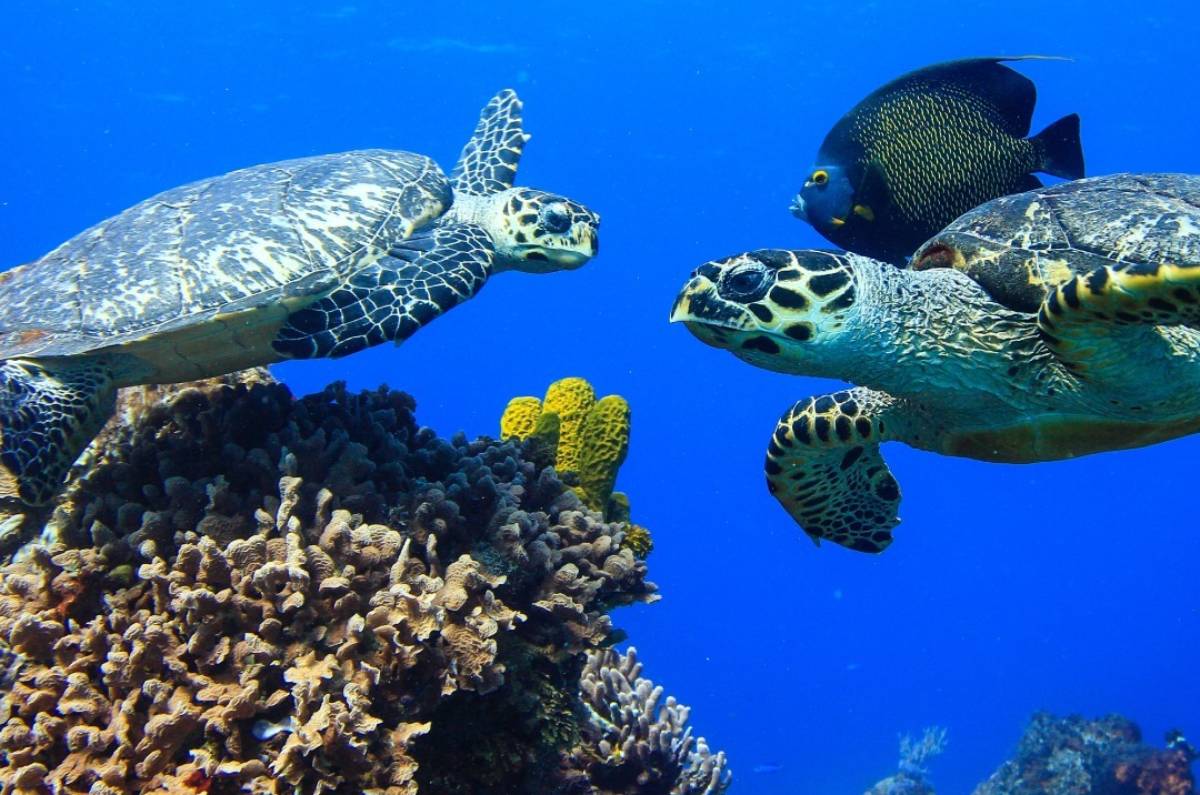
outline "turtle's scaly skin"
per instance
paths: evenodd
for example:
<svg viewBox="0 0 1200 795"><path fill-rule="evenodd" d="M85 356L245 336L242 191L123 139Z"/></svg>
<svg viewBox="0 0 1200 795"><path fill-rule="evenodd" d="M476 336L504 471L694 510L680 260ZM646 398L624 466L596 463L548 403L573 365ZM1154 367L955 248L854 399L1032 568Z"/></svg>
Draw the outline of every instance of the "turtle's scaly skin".
<svg viewBox="0 0 1200 795"><path fill-rule="evenodd" d="M944 454L1011 463L1052 460L1146 445L1200 431L1200 262L1193 256L1200 231L1200 178L1120 175L1036 192L1055 212L1043 211L1025 195L985 205L924 248L916 270L904 270L860 256L814 251L755 251L707 263L694 271L671 313L702 339L765 369L851 381L856 388L800 401L780 420L769 444L766 469L770 490L814 539L827 538L859 551L880 551L890 543L900 492L879 452L880 442L894 440ZM1021 298L1031 279L1040 296L1035 303Z"/></svg>

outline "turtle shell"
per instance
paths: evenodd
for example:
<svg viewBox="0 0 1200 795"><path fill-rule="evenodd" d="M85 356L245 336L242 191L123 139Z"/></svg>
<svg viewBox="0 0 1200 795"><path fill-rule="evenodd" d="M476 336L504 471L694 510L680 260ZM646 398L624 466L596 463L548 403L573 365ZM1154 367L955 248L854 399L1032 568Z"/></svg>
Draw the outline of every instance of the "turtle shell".
<svg viewBox="0 0 1200 795"><path fill-rule="evenodd" d="M262 310L274 318L282 304L321 294L368 259L440 216L451 203L451 187L436 163L423 155L389 150L363 150L259 165L165 191L79 234L36 261L0 274L0 358L78 355L189 330L224 315ZM139 355L153 357L154 346L138 345Z"/></svg>
<svg viewBox="0 0 1200 795"><path fill-rule="evenodd" d="M1048 290L1076 275L1107 266L1137 264L1200 265L1200 176L1169 174L1120 174L1068 182L990 201L959 217L914 253L912 268L955 267L972 277L999 303L1019 311L1036 312Z"/></svg>

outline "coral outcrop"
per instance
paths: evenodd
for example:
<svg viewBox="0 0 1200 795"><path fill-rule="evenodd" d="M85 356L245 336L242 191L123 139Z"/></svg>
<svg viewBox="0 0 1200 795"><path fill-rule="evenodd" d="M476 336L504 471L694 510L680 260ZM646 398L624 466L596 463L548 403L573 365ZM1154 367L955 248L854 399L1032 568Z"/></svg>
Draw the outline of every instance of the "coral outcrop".
<svg viewBox="0 0 1200 795"><path fill-rule="evenodd" d="M663 688L641 676L642 664L638 661L635 649L631 648L621 656L610 649L589 653L581 683L585 704L591 714L585 729L589 756L579 760L579 767L586 770L595 792L605 794L657 792L673 795L718 795L728 788L731 778L724 753L712 753L703 738L694 738L688 725L689 709L677 703L673 697L663 698Z"/></svg>
<svg viewBox="0 0 1200 795"><path fill-rule="evenodd" d="M595 726L588 672L603 671L614 632L607 612L614 606L655 598L644 564L624 543L628 525L606 522L546 467L525 459L517 443L441 438L414 423L410 397L387 389L352 395L340 384L298 401L263 372L194 386L124 393L117 419L104 430L49 520L14 512L0 522L6 544L36 538L0 570L0 783L5 793L248 792L350 793L609 792L590 778L609 736ZM724 768L724 759L688 742L685 709L668 701L658 738L674 731L676 770L649 756L655 785L621 792L704 792L686 782Z"/></svg>
<svg viewBox="0 0 1200 795"><path fill-rule="evenodd" d="M916 738L906 734L900 738L900 756L896 773L878 782L863 795L934 795L935 790L930 781L928 768L930 760L944 752L947 742L947 732L943 727L927 727L920 737Z"/></svg>
<svg viewBox="0 0 1200 795"><path fill-rule="evenodd" d="M1194 754L1186 744L1160 749L1143 744L1138 726L1117 714L1089 721L1077 716L1059 718L1040 712L1035 715L1021 740L1014 758L1006 762L985 782L975 789L974 795L1193 795L1196 786L1189 767Z"/></svg>

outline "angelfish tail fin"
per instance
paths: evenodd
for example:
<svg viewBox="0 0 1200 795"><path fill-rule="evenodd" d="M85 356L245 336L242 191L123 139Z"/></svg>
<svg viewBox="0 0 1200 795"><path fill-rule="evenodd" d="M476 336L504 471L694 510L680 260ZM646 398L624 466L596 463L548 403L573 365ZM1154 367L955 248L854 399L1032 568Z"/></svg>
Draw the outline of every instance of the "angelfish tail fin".
<svg viewBox="0 0 1200 795"><path fill-rule="evenodd" d="M1085 174L1083 153L1080 135L1080 117L1076 114L1070 114L1053 123L1030 139L1038 149L1040 154L1040 163L1038 170L1066 179L1082 179Z"/></svg>
<svg viewBox="0 0 1200 795"><path fill-rule="evenodd" d="M31 506L48 503L60 488L71 466L112 414L116 391L111 371L104 360L84 357L79 359L11 360L0 361L0 468L0 496L16 497Z"/></svg>

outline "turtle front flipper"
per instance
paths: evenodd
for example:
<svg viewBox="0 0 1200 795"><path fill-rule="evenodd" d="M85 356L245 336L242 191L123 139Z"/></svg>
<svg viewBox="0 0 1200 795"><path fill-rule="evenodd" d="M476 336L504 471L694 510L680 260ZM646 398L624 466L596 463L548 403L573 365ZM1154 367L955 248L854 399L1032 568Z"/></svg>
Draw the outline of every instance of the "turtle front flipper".
<svg viewBox="0 0 1200 795"><path fill-rule="evenodd" d="M116 390L108 363L101 357L83 357L72 359L23 360L19 359L0 361L0 462L5 470L0 477L0 496L15 497L30 505L48 503L61 486L70 467L112 414Z"/></svg>
<svg viewBox="0 0 1200 795"><path fill-rule="evenodd" d="M402 242L323 297L290 315L272 343L274 351L288 358L341 357L389 340L401 343L433 319L476 294L491 273L494 250L489 235L475 224L448 224L417 235Z"/></svg>
<svg viewBox="0 0 1200 795"><path fill-rule="evenodd" d="M492 98L482 111L474 134L464 147L451 176L452 187L456 196L470 195L481 196L497 193L512 187L523 148L529 137L522 129L522 104L513 90L505 89Z"/></svg>
<svg viewBox="0 0 1200 795"><path fill-rule="evenodd" d="M1102 378L1110 372L1119 372L1128 362L1127 346L1115 345L1114 328L1182 325L1200 329L1200 266L1127 264L1102 267L1085 274L1076 275L1050 292L1040 306L1037 323L1042 340L1067 367L1078 374Z"/></svg>
<svg viewBox="0 0 1200 795"><path fill-rule="evenodd" d="M863 388L857 388L799 401L781 417L769 444L765 467L769 490L816 543L824 538L857 551L880 553L893 541L891 531L899 522L897 511L901 495L898 486L879 452L879 443L891 437L885 425L892 420L897 401L885 393Z"/></svg>

